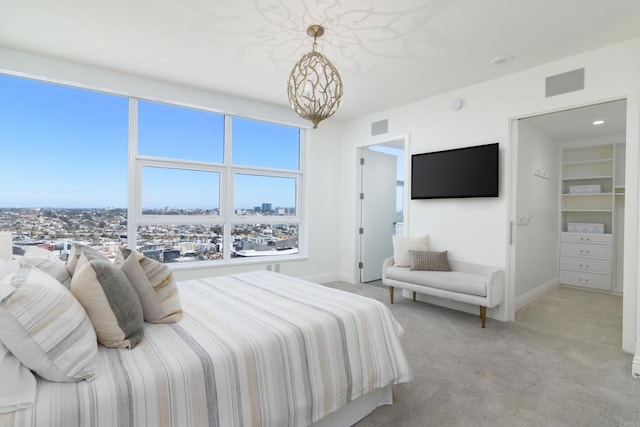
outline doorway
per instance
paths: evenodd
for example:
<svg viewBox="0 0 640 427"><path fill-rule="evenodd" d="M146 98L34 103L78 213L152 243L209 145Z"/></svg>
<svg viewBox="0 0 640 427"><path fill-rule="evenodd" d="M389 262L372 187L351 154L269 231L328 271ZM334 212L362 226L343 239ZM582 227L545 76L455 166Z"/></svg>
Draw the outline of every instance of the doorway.
<svg viewBox="0 0 640 427"><path fill-rule="evenodd" d="M622 294L624 219L624 190L626 127L626 99L603 103L520 119L513 122L514 136L511 162L513 166L510 278L513 286L515 320L536 325L555 333L574 328L589 330L589 322L609 323L616 331L616 342L622 346ZM593 302L595 311L602 313L602 307L610 307L605 320L591 316L577 317L571 315L571 321L553 322L551 314L542 312L555 306L556 313L568 312L576 299ZM606 254L597 258L591 254L582 257L592 249L576 246L571 240L584 230L588 233L584 239L599 242L594 248ZM589 187L592 194L578 194ZM585 315L590 308L582 306Z"/></svg>
<svg viewBox="0 0 640 427"><path fill-rule="evenodd" d="M358 148L359 178L359 255L358 265L360 282L364 283L381 280L382 263L384 259L393 255L392 236L404 233L404 188L405 166L405 148L404 139L396 139L390 141Z"/></svg>

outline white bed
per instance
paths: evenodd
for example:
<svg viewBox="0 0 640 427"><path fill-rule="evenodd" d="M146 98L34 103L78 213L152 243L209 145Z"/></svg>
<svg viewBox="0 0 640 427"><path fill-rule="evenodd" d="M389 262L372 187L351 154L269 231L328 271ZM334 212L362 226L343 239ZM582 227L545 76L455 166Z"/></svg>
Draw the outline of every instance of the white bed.
<svg viewBox="0 0 640 427"><path fill-rule="evenodd" d="M0 425L25 426L268 426L351 425L381 404L391 404L391 385L409 381L411 373L399 338L403 331L386 306L378 301L268 271L261 271L178 283L184 314L180 322L172 324L145 324L144 338L133 350L99 347L98 375L92 382L57 383L39 379L35 404L32 408L0 415Z"/></svg>

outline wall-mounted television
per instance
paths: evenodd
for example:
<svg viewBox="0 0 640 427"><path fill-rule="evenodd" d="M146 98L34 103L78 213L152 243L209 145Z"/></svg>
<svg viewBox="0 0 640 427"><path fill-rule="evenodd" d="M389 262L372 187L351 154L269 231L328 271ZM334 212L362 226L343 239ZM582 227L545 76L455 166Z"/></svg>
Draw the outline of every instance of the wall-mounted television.
<svg viewBox="0 0 640 427"><path fill-rule="evenodd" d="M499 197L499 143L488 144L434 152L430 152L412 155L411 162L411 199L461 198L478 197Z"/></svg>

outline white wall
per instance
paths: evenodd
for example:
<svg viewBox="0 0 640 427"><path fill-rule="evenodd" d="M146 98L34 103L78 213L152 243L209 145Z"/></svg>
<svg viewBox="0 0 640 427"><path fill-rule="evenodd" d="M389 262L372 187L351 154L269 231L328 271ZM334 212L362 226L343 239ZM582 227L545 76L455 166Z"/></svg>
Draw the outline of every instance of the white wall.
<svg viewBox="0 0 640 427"><path fill-rule="evenodd" d="M310 124L300 118L288 108L277 107L239 98L204 91L159 81L17 51L0 47L0 72L95 90L213 110L220 112L307 128ZM303 260L280 262L280 272L318 282L334 281L339 279L339 242L338 231L340 222L339 196L340 178L333 168L340 156L340 123L328 121L322 123L317 130L309 130L304 155L307 160L304 174L305 198L302 202L306 208L304 213L308 220L308 227L302 233L308 244L308 257ZM248 264L237 264L207 268L195 268L191 266L176 266L175 275L178 280L262 269L271 261L266 261Z"/></svg>
<svg viewBox="0 0 640 427"><path fill-rule="evenodd" d="M411 150L409 154L499 141L501 149L501 168L500 199L443 200L437 201L410 201L408 212L408 234L430 233L434 249L448 249L453 259L490 264L508 269L511 252L508 242L508 223L516 217L509 195L511 191L511 135L510 122L514 119L615 99L627 98L627 158L625 211L625 290L623 348L631 353L635 350L636 330L640 322L636 315L638 272L638 148L640 144L640 38L564 59L483 83L467 87L374 114L345 123L342 152L343 163L342 170L343 187L341 200L344 216L341 270L343 278L356 278L352 266L356 256L355 237L356 230L354 197L356 182L354 154L356 146L369 143L371 122L388 119L390 135L409 134ZM585 89L549 98L544 97L545 77L585 67ZM502 319L513 319L515 287L509 280L506 293L506 302L500 311L488 315ZM453 98L462 98L465 104L458 112L448 108Z"/></svg>
<svg viewBox="0 0 640 427"><path fill-rule="evenodd" d="M548 284L557 285L558 276L559 196L559 177L560 145L525 120L518 121L517 162L520 166L515 172L517 181L515 193L516 217L513 232L515 247L514 293L517 307L526 302L528 295L537 296L540 288L548 288ZM546 169L549 173L548 179L533 174L540 168Z"/></svg>

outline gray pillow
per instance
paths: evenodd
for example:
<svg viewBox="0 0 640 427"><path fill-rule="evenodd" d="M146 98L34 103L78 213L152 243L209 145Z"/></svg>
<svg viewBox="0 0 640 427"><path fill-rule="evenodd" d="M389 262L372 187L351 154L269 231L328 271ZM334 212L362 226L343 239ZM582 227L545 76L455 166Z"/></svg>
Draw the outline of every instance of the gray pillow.
<svg viewBox="0 0 640 427"><path fill-rule="evenodd" d="M94 327L99 342L107 347L133 348L143 337L144 329L143 310L135 290L123 272L108 260L94 259L90 260L84 252L79 258L71 282L70 290L86 311Z"/></svg>
<svg viewBox="0 0 640 427"><path fill-rule="evenodd" d="M430 251L421 251L409 250L410 264L410 270L429 271L451 271L448 260L447 251L440 252Z"/></svg>

